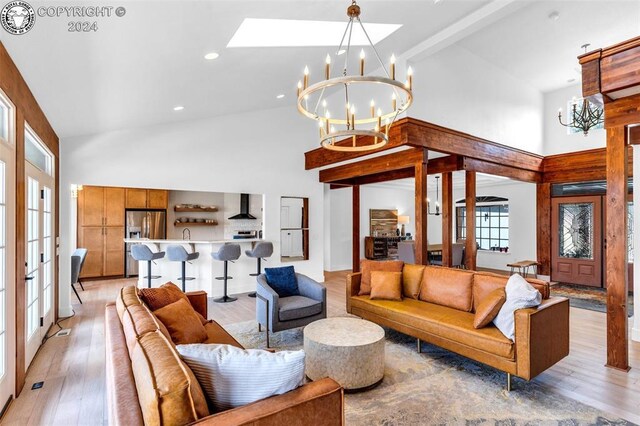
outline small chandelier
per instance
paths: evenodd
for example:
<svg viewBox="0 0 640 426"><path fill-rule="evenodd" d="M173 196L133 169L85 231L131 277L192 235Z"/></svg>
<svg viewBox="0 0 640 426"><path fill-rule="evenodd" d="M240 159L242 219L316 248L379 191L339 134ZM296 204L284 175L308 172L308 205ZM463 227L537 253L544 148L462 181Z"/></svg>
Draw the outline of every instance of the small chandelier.
<svg viewBox="0 0 640 426"><path fill-rule="evenodd" d="M433 215L438 216L440 215L439 191L439 182L440 176L435 176L436 182L436 195L435 212L431 212L431 203L429 198L427 198L427 211L429 215Z"/></svg>
<svg viewBox="0 0 640 426"><path fill-rule="evenodd" d="M563 123L562 118L562 108L559 109L558 115L558 119L561 125L581 130L586 138L588 134L589 130L603 123L604 121L604 110L592 104L587 98L583 98L581 107L579 110L578 107L579 102L576 99L572 101L570 123Z"/></svg>
<svg viewBox="0 0 640 426"><path fill-rule="evenodd" d="M318 122L320 143L323 148L336 151L357 152L373 150L385 146L389 139L389 131L399 114L407 110L412 103L413 72L410 66L407 71L407 79L404 83L396 80L395 69L395 56L391 56L388 69L382 61L360 19L361 10L354 0L347 10L349 19L336 54L337 55L346 54L341 76L331 77L331 56L327 54L323 81L309 85L310 74L309 68L305 67L303 80L298 82L297 106L300 113ZM356 20L362 30L384 74L380 76L365 76L365 49L360 50L359 74L348 75L352 32ZM372 99L368 105L370 114L366 114L367 108L359 109L353 100L355 87L363 88L368 96L372 93L379 93L381 87L389 91L388 108ZM338 109L343 112L332 116L327 99L331 94L343 92L344 103ZM371 138L372 143L355 143L358 136ZM352 143L348 145L337 145L337 141L352 138Z"/></svg>

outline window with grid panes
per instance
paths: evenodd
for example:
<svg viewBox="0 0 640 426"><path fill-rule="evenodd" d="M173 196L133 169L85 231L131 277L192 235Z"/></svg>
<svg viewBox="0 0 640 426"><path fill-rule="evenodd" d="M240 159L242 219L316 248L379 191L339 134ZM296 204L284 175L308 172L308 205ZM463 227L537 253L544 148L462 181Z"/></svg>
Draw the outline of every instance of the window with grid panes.
<svg viewBox="0 0 640 426"><path fill-rule="evenodd" d="M507 203L491 204L478 203L476 206L476 240L482 250L490 250L499 251L509 248L509 207ZM456 208L456 239L466 238L466 207L461 206Z"/></svg>

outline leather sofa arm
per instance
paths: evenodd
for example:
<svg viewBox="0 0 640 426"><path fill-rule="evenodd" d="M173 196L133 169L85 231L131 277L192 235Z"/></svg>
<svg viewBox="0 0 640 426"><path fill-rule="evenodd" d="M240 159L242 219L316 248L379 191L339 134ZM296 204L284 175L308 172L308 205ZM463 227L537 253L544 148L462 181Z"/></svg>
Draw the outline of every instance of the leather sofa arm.
<svg viewBox="0 0 640 426"><path fill-rule="evenodd" d="M205 319L208 319L208 306L207 293L204 291L194 291L185 293L189 300L194 310L201 314Z"/></svg>
<svg viewBox="0 0 640 426"><path fill-rule="evenodd" d="M520 309L515 312L515 338L517 371L516 375L527 380L530 380L556 363L569 354L569 299L562 297L553 297L543 300L542 304L535 308Z"/></svg>
<svg viewBox="0 0 640 426"><path fill-rule="evenodd" d="M346 309L348 313L351 313L351 308L350 297L358 295L360 289L360 285L362 274L360 271L355 273L351 273L347 275L346 296Z"/></svg>
<svg viewBox="0 0 640 426"><path fill-rule="evenodd" d="M307 384L287 393L258 401L251 404L226 411L199 420L196 424L222 426L257 424L261 426L277 425L298 426L310 424L320 426L344 426L344 405L343 390L337 382L330 378L326 378L321 380Z"/></svg>

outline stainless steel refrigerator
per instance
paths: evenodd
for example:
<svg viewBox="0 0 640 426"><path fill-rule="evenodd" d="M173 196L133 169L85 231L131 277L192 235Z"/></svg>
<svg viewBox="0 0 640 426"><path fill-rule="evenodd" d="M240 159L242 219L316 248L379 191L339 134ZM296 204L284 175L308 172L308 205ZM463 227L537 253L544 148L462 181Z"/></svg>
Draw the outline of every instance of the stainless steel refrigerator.
<svg viewBox="0 0 640 426"><path fill-rule="evenodd" d="M125 238L135 239L135 238L158 239L166 239L166 210L126 210L126 217ZM138 276L138 263L131 255L131 247L134 243L125 243L126 256L125 273L127 277Z"/></svg>

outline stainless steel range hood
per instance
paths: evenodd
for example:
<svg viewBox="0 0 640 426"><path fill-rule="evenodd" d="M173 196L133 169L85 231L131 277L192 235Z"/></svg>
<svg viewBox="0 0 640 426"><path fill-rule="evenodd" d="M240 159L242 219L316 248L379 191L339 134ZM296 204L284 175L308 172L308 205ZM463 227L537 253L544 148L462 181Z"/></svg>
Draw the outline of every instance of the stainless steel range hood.
<svg viewBox="0 0 640 426"><path fill-rule="evenodd" d="M249 213L249 194L240 194L240 213L233 216L229 217L229 220L254 220L257 218Z"/></svg>

